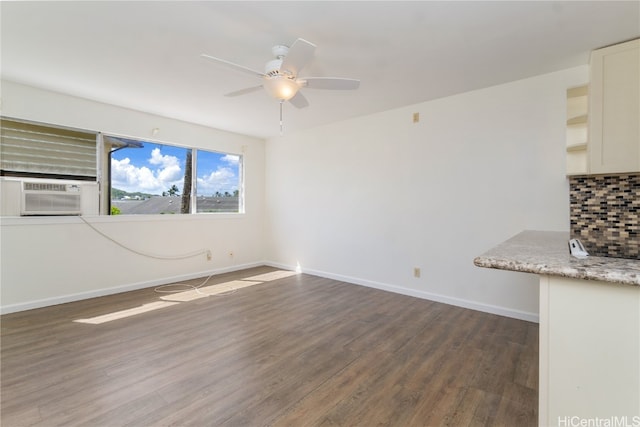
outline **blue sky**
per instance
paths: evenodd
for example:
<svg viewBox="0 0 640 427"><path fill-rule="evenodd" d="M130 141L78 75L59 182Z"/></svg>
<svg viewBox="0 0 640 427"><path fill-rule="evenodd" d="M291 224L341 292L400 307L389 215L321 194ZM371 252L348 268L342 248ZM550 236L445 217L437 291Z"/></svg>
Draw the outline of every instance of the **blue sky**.
<svg viewBox="0 0 640 427"><path fill-rule="evenodd" d="M112 187L129 192L140 192L160 195L174 185L178 187L181 194L183 186L186 149L180 147L144 142L144 146L140 148L126 148L112 153ZM197 151L197 181L198 195L210 196L217 191L233 193L239 187L239 156L202 150Z"/></svg>

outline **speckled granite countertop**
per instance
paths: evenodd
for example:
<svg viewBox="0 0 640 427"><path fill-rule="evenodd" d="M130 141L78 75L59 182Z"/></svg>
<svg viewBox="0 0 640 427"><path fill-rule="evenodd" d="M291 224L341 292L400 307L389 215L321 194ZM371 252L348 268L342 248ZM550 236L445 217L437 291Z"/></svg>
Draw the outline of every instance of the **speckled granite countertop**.
<svg viewBox="0 0 640 427"><path fill-rule="evenodd" d="M589 280L597 280L607 282L640 286L640 260L590 256L585 259L578 259L570 255L568 248L569 232L524 231L474 259L475 266L531 273Z"/></svg>

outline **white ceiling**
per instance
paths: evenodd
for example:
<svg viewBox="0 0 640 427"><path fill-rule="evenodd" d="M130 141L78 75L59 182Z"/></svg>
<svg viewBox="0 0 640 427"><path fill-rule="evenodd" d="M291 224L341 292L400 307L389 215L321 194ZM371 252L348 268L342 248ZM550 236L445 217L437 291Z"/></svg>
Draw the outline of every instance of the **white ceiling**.
<svg viewBox="0 0 640 427"><path fill-rule="evenodd" d="M4 79L248 135L266 137L279 134L279 103L261 91L234 98L224 97L225 93L260 84L259 79L217 65L200 57L203 52L261 71L270 58L272 45L289 44L301 37L317 45L314 59L299 75L360 78L362 86L356 91L302 90L311 106L299 110L286 103L284 111L285 131L302 129L563 69L587 63L590 50L640 36L640 1L499 2L462 1L293 2L143 1L9 2L0 2L1 26L1 72Z"/></svg>

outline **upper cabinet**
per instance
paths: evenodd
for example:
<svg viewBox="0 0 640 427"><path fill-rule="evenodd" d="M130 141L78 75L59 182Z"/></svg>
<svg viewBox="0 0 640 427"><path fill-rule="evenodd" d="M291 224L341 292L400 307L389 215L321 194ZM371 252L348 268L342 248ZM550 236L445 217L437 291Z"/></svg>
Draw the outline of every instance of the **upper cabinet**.
<svg viewBox="0 0 640 427"><path fill-rule="evenodd" d="M587 145L589 174L640 172L640 39L593 51L591 55L588 115L588 132L589 140Z"/></svg>

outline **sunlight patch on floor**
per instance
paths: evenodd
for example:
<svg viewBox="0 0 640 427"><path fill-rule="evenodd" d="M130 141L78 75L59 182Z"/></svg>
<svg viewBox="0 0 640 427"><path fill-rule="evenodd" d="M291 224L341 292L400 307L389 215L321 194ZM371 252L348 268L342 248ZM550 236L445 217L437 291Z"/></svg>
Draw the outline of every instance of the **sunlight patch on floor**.
<svg viewBox="0 0 640 427"><path fill-rule="evenodd" d="M110 313L92 318L75 320L73 322L89 324L100 324L119 319L164 308L178 304L177 302L173 302L157 301L158 302L149 303L138 307Z"/></svg>
<svg viewBox="0 0 640 427"><path fill-rule="evenodd" d="M264 282L253 281L235 280L233 281L225 282L220 284L212 285L175 293L161 297L162 300L184 302L190 301L201 298L205 298L209 296L220 295L236 291L238 289L256 285L263 283Z"/></svg>
<svg viewBox="0 0 640 427"><path fill-rule="evenodd" d="M168 289L173 286L179 288L174 292L169 291L167 295L159 297L160 301L145 304L141 306L102 315L91 318L74 320L72 322L96 325L164 308L181 303L187 302L216 295L221 296L229 295L240 289L245 288L288 277L298 274L300 272L284 270L279 270L261 274L245 278L207 286L194 286L182 283L178 283L165 285ZM209 276L204 282L204 284L213 276ZM188 290L182 290L186 286Z"/></svg>
<svg viewBox="0 0 640 427"><path fill-rule="evenodd" d="M288 277L298 274L298 273L294 271L283 270L275 271L254 276L243 279L241 280L259 281L266 282Z"/></svg>

